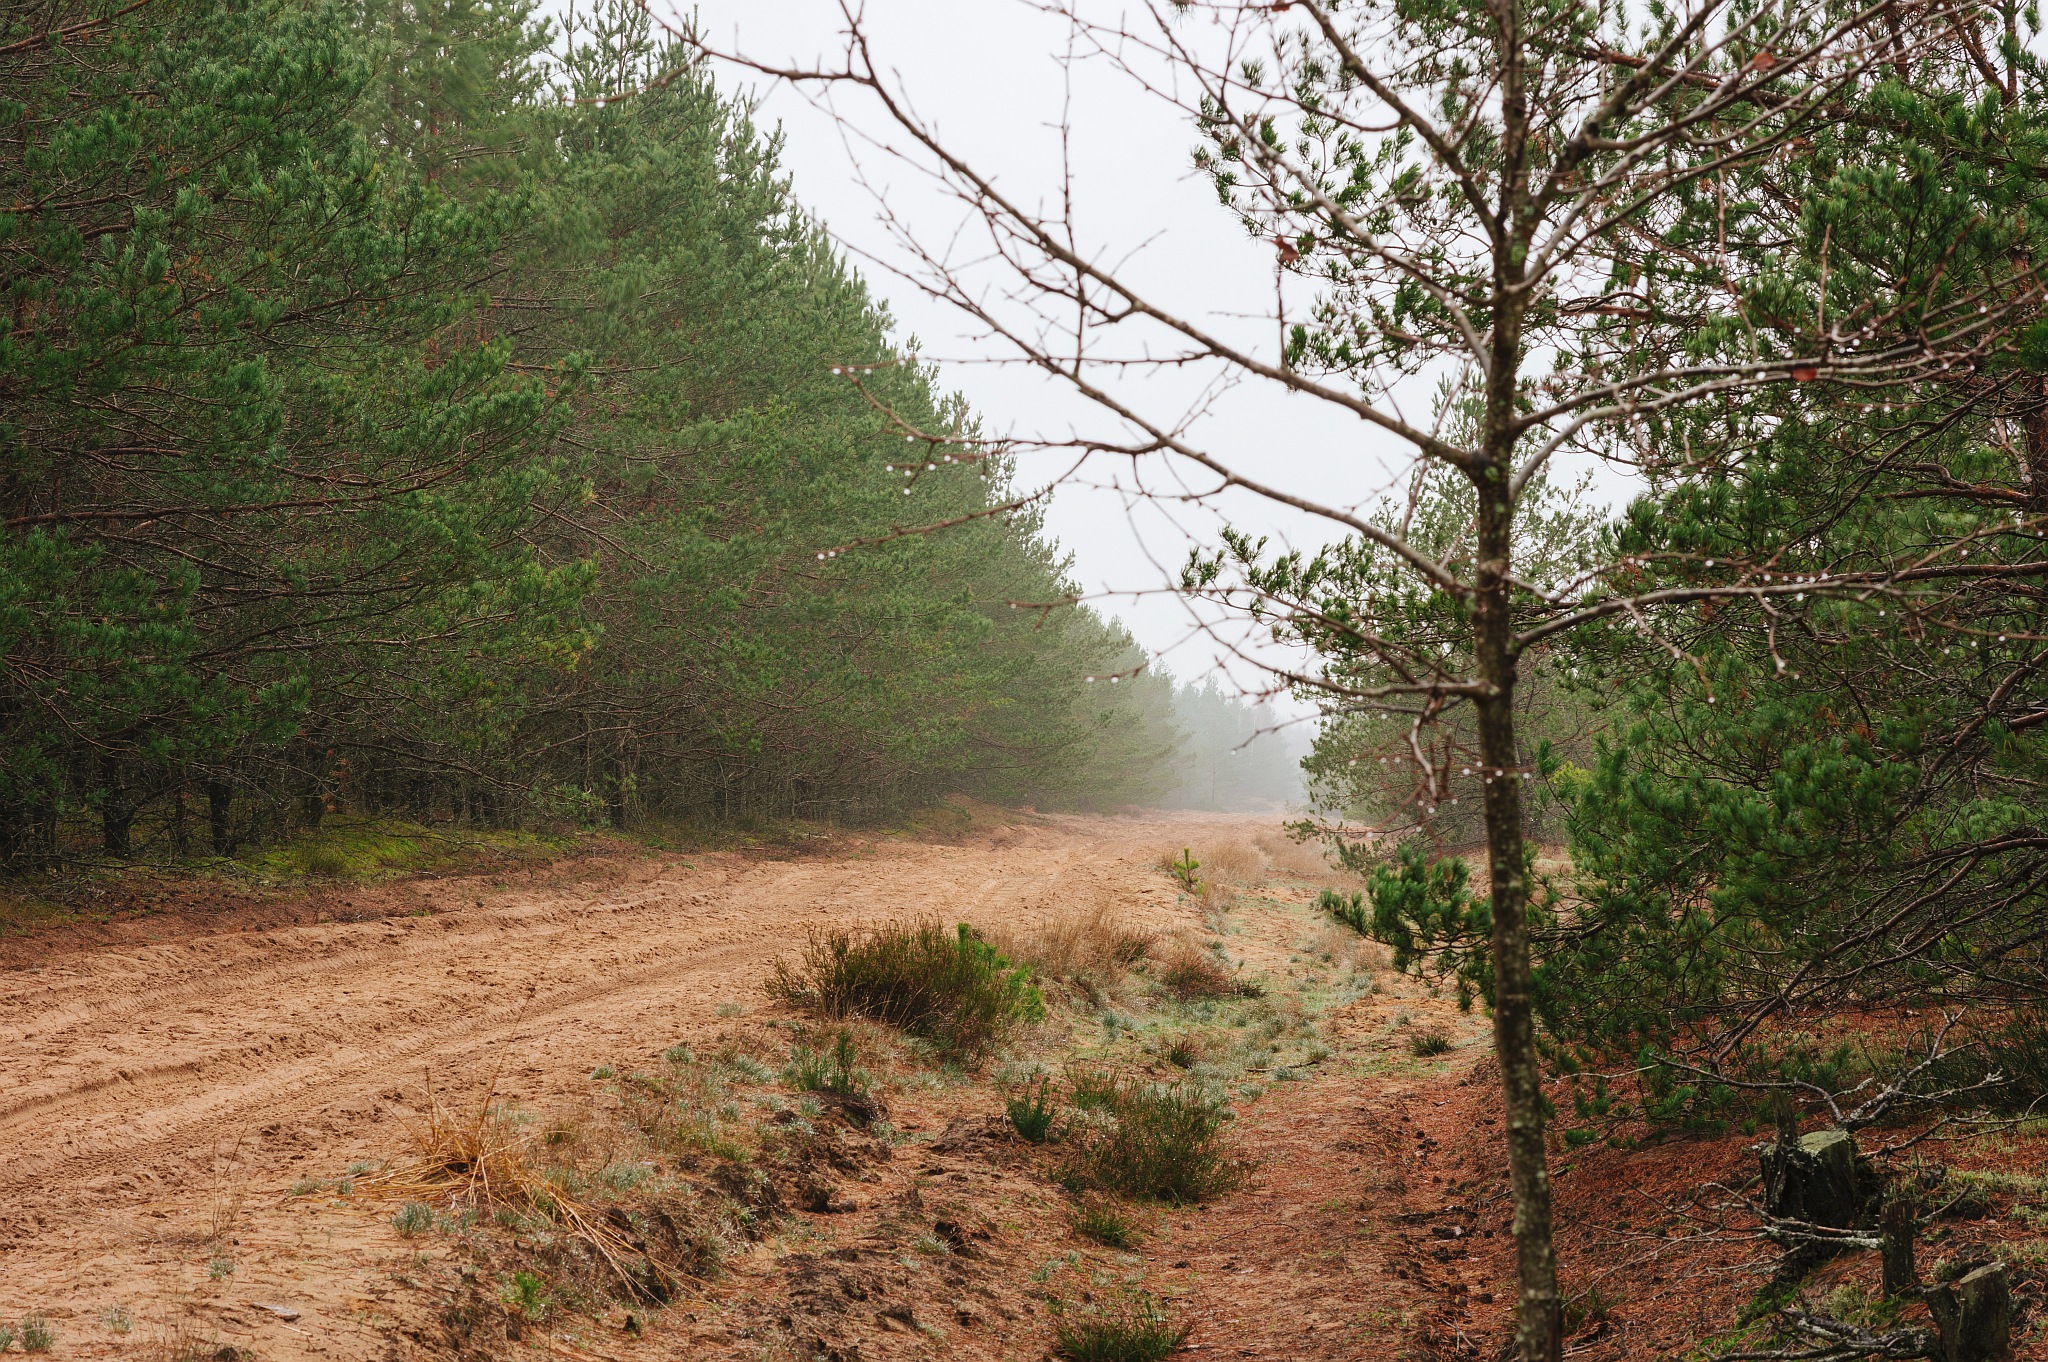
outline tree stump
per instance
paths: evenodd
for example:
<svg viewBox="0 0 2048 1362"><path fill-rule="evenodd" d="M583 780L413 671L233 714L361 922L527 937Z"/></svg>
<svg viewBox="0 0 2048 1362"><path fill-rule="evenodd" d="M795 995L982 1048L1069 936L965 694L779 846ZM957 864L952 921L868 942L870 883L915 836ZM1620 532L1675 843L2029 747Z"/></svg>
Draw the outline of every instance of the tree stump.
<svg viewBox="0 0 2048 1362"><path fill-rule="evenodd" d="M1883 1293L1886 1298L1893 1299L1914 1294L1919 1286L1915 1261L1915 1237L1917 1232L1916 1205L1909 1193L1900 1188L1886 1198L1880 1220L1880 1237Z"/></svg>
<svg viewBox="0 0 2048 1362"><path fill-rule="evenodd" d="M1766 1212L1775 1218L1843 1230L1854 1228L1863 1218L1866 1200L1854 1137L1845 1130L1822 1130L1765 1146L1760 1155Z"/></svg>
<svg viewBox="0 0 2048 1362"><path fill-rule="evenodd" d="M1943 1362L1987 1362L2006 1354L2014 1309L2005 1265L1995 1262L1973 1270L1955 1282L1937 1285L1924 1294L1936 1320Z"/></svg>

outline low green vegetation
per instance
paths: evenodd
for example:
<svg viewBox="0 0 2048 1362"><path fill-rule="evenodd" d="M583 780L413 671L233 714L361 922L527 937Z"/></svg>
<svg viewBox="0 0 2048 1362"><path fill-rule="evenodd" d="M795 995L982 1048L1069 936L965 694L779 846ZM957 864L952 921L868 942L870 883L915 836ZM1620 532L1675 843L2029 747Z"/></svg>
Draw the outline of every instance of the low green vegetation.
<svg viewBox="0 0 2048 1362"><path fill-rule="evenodd" d="M1448 1053L1454 1046L1449 1032L1441 1028L1432 1027L1410 1034L1407 1044L1411 1054L1419 1058L1437 1057Z"/></svg>
<svg viewBox="0 0 2048 1362"><path fill-rule="evenodd" d="M42 1354L51 1352L57 1344L57 1334L46 1315L39 1311L24 1315L19 1322L16 1333L24 1352L31 1354Z"/></svg>
<svg viewBox="0 0 2048 1362"><path fill-rule="evenodd" d="M793 1048L784 1076L791 1086L801 1092L825 1092L844 1097L864 1095L872 1088L874 1080L858 1063L854 1038L850 1030L840 1029L827 1049L815 1049L802 1043Z"/></svg>
<svg viewBox="0 0 2048 1362"><path fill-rule="evenodd" d="M1192 1325L1174 1319L1152 1297L1134 1293L1107 1302L1078 1308L1068 1305L1055 1322L1055 1344L1058 1355L1073 1362L1160 1362L1181 1348L1192 1334Z"/></svg>
<svg viewBox="0 0 2048 1362"><path fill-rule="evenodd" d="M825 1020L860 1017L899 1027L962 1053L983 1053L1012 1028L1042 1019L1046 1009L1029 967L1017 966L964 923L951 930L934 921L903 925L815 930L799 958L777 962L766 990L779 1001Z"/></svg>
<svg viewBox="0 0 2048 1362"><path fill-rule="evenodd" d="M1205 1202L1226 1194L1241 1184L1249 1167L1227 1136L1232 1113L1222 1094L1195 1079L1157 1085L1124 1078L1097 1078L1075 1093L1075 1106L1098 1119L1074 1124L1067 1137L1068 1152L1058 1172L1066 1186L1177 1205Z"/></svg>
<svg viewBox="0 0 2048 1362"><path fill-rule="evenodd" d="M1074 1213L1073 1226L1075 1233L1100 1245L1115 1249L1129 1249L1137 1242L1138 1226L1130 1212L1112 1200L1092 1199L1087 1201Z"/></svg>
<svg viewBox="0 0 2048 1362"><path fill-rule="evenodd" d="M1006 1114L1012 1127L1021 1138L1031 1144L1042 1144L1054 1139L1057 1130L1058 1110L1052 1095L1052 1083L1049 1077L1040 1077L1005 1099Z"/></svg>

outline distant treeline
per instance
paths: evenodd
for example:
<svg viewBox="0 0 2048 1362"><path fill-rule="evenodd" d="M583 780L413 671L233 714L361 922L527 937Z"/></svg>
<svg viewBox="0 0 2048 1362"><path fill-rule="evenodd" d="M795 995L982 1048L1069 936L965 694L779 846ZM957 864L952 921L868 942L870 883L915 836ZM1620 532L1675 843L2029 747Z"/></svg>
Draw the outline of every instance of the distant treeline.
<svg viewBox="0 0 2048 1362"><path fill-rule="evenodd" d="M0 330L0 509L0 861L19 869L75 856L224 855L344 809L430 820L870 817L953 790L1056 805L1151 800L1163 792L1174 734L1157 686L1087 684L1143 661L1128 635L1085 610L1016 610L1069 594L1064 562L1031 513L987 514L1011 495L1003 462L974 458L972 416L890 339L889 318L794 202L774 144L630 3L601 3L567 32L489 0L163 0L159 4L8 3L3 35L5 321ZM957 521L946 533L887 537L891 526Z"/></svg>
<svg viewBox="0 0 2048 1362"><path fill-rule="evenodd" d="M1172 768L1174 781L1160 801L1162 807L1222 811L1281 810L1301 803L1305 796L1302 762L1315 738L1315 727L1227 691L1212 675L1199 683L1176 686L1173 698L1173 717L1183 736Z"/></svg>

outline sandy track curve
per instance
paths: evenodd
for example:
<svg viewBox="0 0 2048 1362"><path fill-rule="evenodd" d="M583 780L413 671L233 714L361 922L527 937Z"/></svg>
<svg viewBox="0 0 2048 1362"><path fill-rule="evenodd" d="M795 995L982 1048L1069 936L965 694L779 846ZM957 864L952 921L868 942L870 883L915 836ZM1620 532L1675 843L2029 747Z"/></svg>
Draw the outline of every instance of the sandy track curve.
<svg viewBox="0 0 2048 1362"><path fill-rule="evenodd" d="M761 863L727 855L571 863L504 884L448 879L355 894L345 906L359 920L210 931L136 926L129 941L67 951L60 936L45 959L0 974L0 1282L7 1297L33 1276L55 1293L65 1286L61 1262L118 1252L138 1213L180 1221L198 1213L196 1179L232 1143L249 1185L266 1189L341 1158L389 1154L375 1125L421 1076L498 1074L531 1101L570 1091L594 1063L643 1053L712 1026L720 1003L754 1003L767 965L820 923L929 916L1027 922L1064 907L1108 897L1140 913L1172 909L1155 866L1164 848L1206 830L1202 819L1038 819L959 845L882 842L857 857Z"/></svg>

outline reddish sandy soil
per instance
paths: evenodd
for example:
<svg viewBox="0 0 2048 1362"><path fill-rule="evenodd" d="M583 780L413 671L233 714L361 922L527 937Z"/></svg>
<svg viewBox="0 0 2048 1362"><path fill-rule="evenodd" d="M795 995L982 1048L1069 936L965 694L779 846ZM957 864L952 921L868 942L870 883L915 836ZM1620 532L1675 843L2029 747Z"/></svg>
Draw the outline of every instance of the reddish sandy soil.
<svg viewBox="0 0 2048 1362"><path fill-rule="evenodd" d="M1238 1358L1377 1359L1498 1356L1509 1299L1506 1207L1484 1024L1384 972L1377 990L1318 1016L1328 1058L1240 1105L1236 1133L1259 1167L1246 1188L1203 1209L1149 1211L1134 1252L1102 1250L1071 1233L1071 1205L1046 1177L1045 1155L1009 1138L985 1080L906 1085L888 1098L902 1144L848 1164L845 1207L826 1215L792 1210L699 1292L643 1319L616 1310L494 1343L449 1322L462 1299L497 1301L490 1274L441 1239L400 1240L374 1191L303 1191L407 1155L426 1091L483 1087L534 1111L602 1106L595 1066L648 1063L667 1045L758 1047L775 1017L760 988L769 966L815 925L935 916L1015 930L1100 903L1151 929L1202 935L1201 907L1176 895L1159 862L1185 843L1275 834L1274 822L1169 816L1087 820L1030 816L941 843L881 839L797 859L625 852L488 877L446 878L136 917L0 941L0 1324L40 1310L57 1330L56 1357L327 1359L547 1353L573 1358L1044 1358L1050 1349L1050 1302L1133 1285L1172 1301L1196 1326L1190 1350ZM1661 1236L1665 1210L1704 1177L1742 1175L1743 1143L1722 1139L1685 1155L1588 1156L1562 1182L1568 1272L1620 1271ZM1754 1250L1720 1257L1721 1287L1702 1296L1679 1267L1632 1269L1620 1309L1585 1328L1575 1356L1665 1356L1727 1320L1756 1279ZM1237 908L1230 949L1282 989L1314 923L1314 877L1275 869ZM1442 1026L1455 1043L1443 1059L1412 1058L1403 1024ZM919 1259L934 1225L959 1227L957 1253Z"/></svg>

